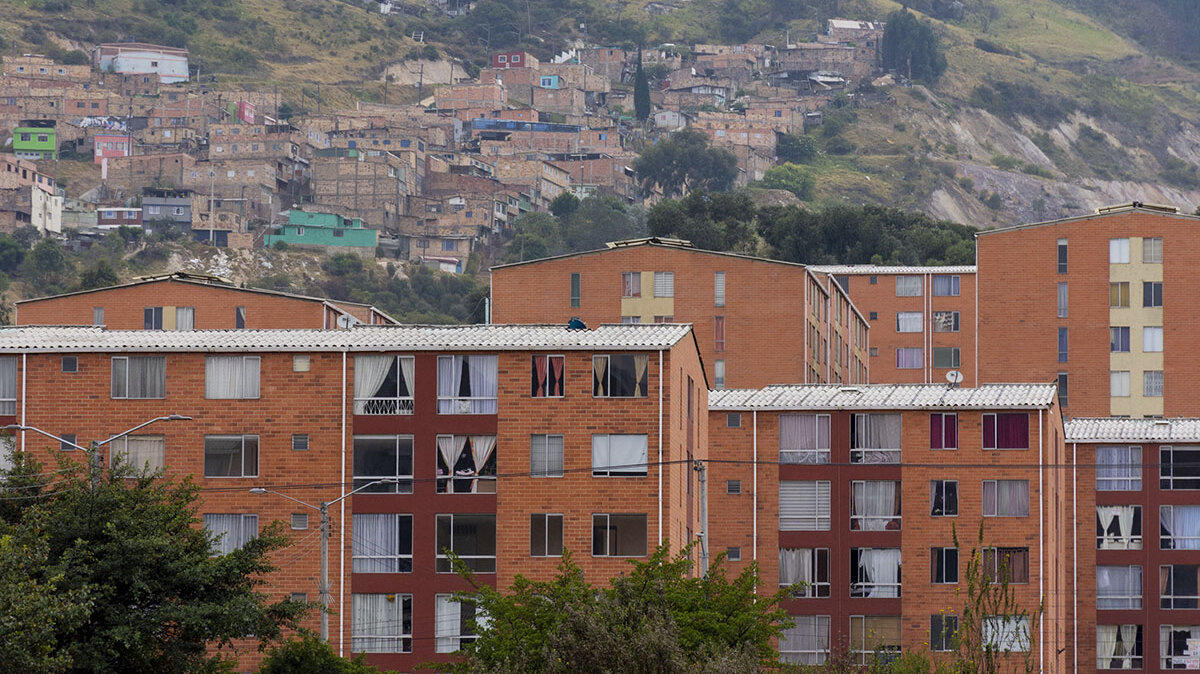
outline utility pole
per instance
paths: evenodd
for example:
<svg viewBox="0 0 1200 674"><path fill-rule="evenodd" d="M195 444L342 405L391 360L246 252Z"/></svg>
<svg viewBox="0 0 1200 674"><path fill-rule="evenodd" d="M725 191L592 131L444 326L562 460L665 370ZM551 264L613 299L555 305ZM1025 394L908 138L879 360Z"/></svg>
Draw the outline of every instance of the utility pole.
<svg viewBox="0 0 1200 674"><path fill-rule="evenodd" d="M709 566L709 543L707 533L708 525L707 504L707 485L706 466L704 460L696 459L693 463L693 469L698 473L698 483L700 507L700 535L701 571L703 576L707 577Z"/></svg>
<svg viewBox="0 0 1200 674"><path fill-rule="evenodd" d="M322 607L321 616L321 638L324 643L329 643L329 606L331 602L328 562L328 550L330 531L330 522L328 510L329 502L322 502L319 509L321 518L321 584L319 590L319 600Z"/></svg>

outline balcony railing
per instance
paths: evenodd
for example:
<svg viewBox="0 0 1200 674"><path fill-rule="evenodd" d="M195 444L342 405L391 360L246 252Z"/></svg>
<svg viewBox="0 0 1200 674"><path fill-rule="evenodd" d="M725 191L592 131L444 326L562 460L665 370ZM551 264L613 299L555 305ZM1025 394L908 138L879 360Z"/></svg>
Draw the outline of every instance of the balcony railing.
<svg viewBox="0 0 1200 674"><path fill-rule="evenodd" d="M354 414L359 415L412 415L414 411L414 399L410 397L399 397L395 398L354 398Z"/></svg>

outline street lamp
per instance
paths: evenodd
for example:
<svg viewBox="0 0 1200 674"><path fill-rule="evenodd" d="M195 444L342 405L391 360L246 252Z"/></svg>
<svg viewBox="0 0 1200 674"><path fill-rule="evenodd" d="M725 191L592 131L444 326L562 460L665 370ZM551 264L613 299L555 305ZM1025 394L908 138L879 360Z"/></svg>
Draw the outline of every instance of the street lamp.
<svg viewBox="0 0 1200 674"><path fill-rule="evenodd" d="M328 507L339 502L352 495L377 484L386 483L397 483L399 478L387 478L372 481L354 489L330 501L323 501L317 507L311 504L275 490L260 487L250 488L250 493L258 495L273 494L319 512L321 517L321 580L319 589L321 608L321 637L324 642L329 643L329 624L328 620L330 599L330 590L328 560L328 547L330 532L330 524Z"/></svg>
<svg viewBox="0 0 1200 674"><path fill-rule="evenodd" d="M89 447L84 447L76 443L33 426L18 424L4 425L0 430L21 431L31 431L60 442L60 444L69 446L89 453L89 464L91 468L91 486L94 490L99 481L100 451L101 447L159 421L181 421L192 420L192 417L178 414L171 414L166 416L156 417L141 423L129 429L101 441L92 441Z"/></svg>

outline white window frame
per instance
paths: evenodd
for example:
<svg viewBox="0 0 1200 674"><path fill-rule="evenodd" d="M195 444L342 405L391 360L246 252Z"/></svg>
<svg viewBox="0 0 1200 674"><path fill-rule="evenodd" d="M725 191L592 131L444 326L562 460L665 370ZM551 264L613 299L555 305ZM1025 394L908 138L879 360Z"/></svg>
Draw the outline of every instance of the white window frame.
<svg viewBox="0 0 1200 674"><path fill-rule="evenodd" d="M435 523L436 572L440 574L455 573L452 567L449 556L444 553L445 548L455 554L458 559L462 560L473 573L482 574L495 574L497 554L499 546L497 515L493 513L440 513L436 515ZM492 526L492 542L495 547L492 555L467 555L456 552L454 540L455 519L466 517L490 519ZM441 545L437 537L443 521L450 521L450 538L449 545Z"/></svg>
<svg viewBox="0 0 1200 674"><path fill-rule="evenodd" d="M825 663L830 658L831 628L831 615L795 615L787 617L793 623L792 627L782 630L779 639L779 650L780 660L785 663L801 665L819 665ZM819 647L822 641L824 647L802 649L792 646L793 642L800 642L802 635L797 632L808 629L815 638ZM811 624L804 625L805 621Z"/></svg>
<svg viewBox="0 0 1200 674"><path fill-rule="evenodd" d="M1128 264L1130 261L1130 238L1109 238L1109 264Z"/></svg>
<svg viewBox="0 0 1200 674"><path fill-rule="evenodd" d="M923 281L921 276L917 275L899 275L895 277L896 283L896 297L919 297L922 293L922 287Z"/></svg>
<svg viewBox="0 0 1200 674"><path fill-rule="evenodd" d="M714 307L724 307L726 300L726 272L722 271L714 272Z"/></svg>
<svg viewBox="0 0 1200 674"><path fill-rule="evenodd" d="M1143 264L1162 264L1163 260L1163 239L1160 237L1147 237L1142 239L1142 260Z"/></svg>
<svg viewBox="0 0 1200 674"><path fill-rule="evenodd" d="M206 356L205 399L259 399L261 392L261 356L238 356ZM238 375L239 393L232 395L225 395L214 388L213 375L218 364L223 364L228 367L235 367L234 362L240 360L240 371Z"/></svg>
<svg viewBox="0 0 1200 674"><path fill-rule="evenodd" d="M261 447L259 435L253 434L210 434L204 436L204 445L205 463L204 478L209 479L234 479L258 477L261 458ZM208 442L210 440L227 440L236 439L241 443L240 454L241 470L239 474L229 475L220 475L208 474ZM255 449L253 453L253 459L249 459L246 445L249 438L253 438L255 445Z"/></svg>
<svg viewBox="0 0 1200 674"><path fill-rule="evenodd" d="M643 550L634 554L618 554L611 549L608 531L613 528L612 517L634 518L639 517L644 521L647 540L649 533L649 518L647 514L639 513L592 513L592 557L621 558L628 558L645 557L648 553L648 543L643 539ZM597 553L596 536L601 527L604 531L603 552Z"/></svg>
<svg viewBox="0 0 1200 674"><path fill-rule="evenodd" d="M1130 397L1130 371L1116 371L1110 371L1110 397Z"/></svg>
<svg viewBox="0 0 1200 674"><path fill-rule="evenodd" d="M869 650L865 648L870 634L867 628L867 620L872 618L877 619L895 619L901 623L898 633L902 635L902 620L901 616L850 615L849 645L852 653L857 658L857 664L868 665L874 662L890 662L899 658L902 648L902 643ZM859 634L855 634L857 621Z"/></svg>
<svg viewBox="0 0 1200 674"><path fill-rule="evenodd" d="M983 517L1029 517L1030 499L1029 480L994 480L983 480L983 495ZM1026 487L1026 510L1024 514L999 514L999 487L1001 482L1017 482L1024 483ZM993 484L995 501L989 510L986 495L986 485Z"/></svg>
<svg viewBox="0 0 1200 674"><path fill-rule="evenodd" d="M530 556L542 558L549 557L563 557L564 539L564 515L560 513L530 513ZM556 555L552 553L550 547L550 533L553 521L557 521L559 546ZM541 530L542 554L536 554L535 549L535 535L539 526L536 518L541 518L540 526Z"/></svg>
<svg viewBox="0 0 1200 674"><path fill-rule="evenodd" d="M565 437L561 434L530 434L530 478L561 478L564 474ZM535 458L537 454L539 441L545 455L544 470L538 470L538 463ZM555 441L558 443L556 448L550 444Z"/></svg>
<svg viewBox="0 0 1200 674"><path fill-rule="evenodd" d="M134 476L144 472L152 473L162 471L165 467L165 437L161 435L127 435L113 441L110 452L111 454L110 463L115 466L120 459L131 472L125 476ZM141 461L138 466L136 460L129 457L129 443L131 439L146 443L156 443L155 447L149 447L151 455L150 459Z"/></svg>
<svg viewBox="0 0 1200 674"><path fill-rule="evenodd" d="M853 514L853 503L856 491L860 489L865 489L868 483L877 482L891 482L895 484L895 491L897 496L902 496L900 480L851 480L851 505L850 528L855 531L891 531L885 525L894 521L898 523L900 529L902 529L902 512L889 515L873 516ZM867 529L863 526L865 522L883 520L885 524L884 529ZM898 507L902 501L902 498L895 502Z"/></svg>
<svg viewBox="0 0 1200 674"><path fill-rule="evenodd" d="M831 414L790 414L786 416L797 416L816 417L816 423L814 427L814 435L811 439L814 449L787 449L783 448L782 425L782 414L780 421L780 444L779 457L781 463L792 464L830 464L831 452ZM821 426L824 425L825 439L822 447L821 439Z"/></svg>
<svg viewBox="0 0 1200 674"><path fill-rule="evenodd" d="M780 494L779 531L831 531L831 482L827 480L780 480L779 485ZM793 511L785 514L784 509L785 497L800 499L800 503L790 504ZM803 502L811 500L811 504ZM786 494L790 491L796 494Z"/></svg>
<svg viewBox="0 0 1200 674"><path fill-rule="evenodd" d="M1096 566L1096 606L1097 610L1143 610L1143 595L1142 590L1144 579L1143 568L1140 564L1122 565L1107 565L1101 564ZM1111 594L1101 595L1100 574L1106 570L1127 572L1135 577L1127 579L1125 584L1127 592L1119 592Z"/></svg>
<svg viewBox="0 0 1200 674"><path fill-rule="evenodd" d="M404 513L356 513L352 513L352 573L411 573L413 569L413 515ZM386 547L376 540L370 540L360 537L360 531L365 530L365 520L369 518L381 518L385 526L395 527L395 547ZM400 534L403 530L402 523L407 519L408 537L406 542ZM408 553L403 552L406 546Z"/></svg>
<svg viewBox="0 0 1200 674"><path fill-rule="evenodd" d="M646 477L648 473L648 434L592 434L592 477ZM641 462L637 463L614 465L611 456L611 443L613 438L641 438Z"/></svg>
<svg viewBox="0 0 1200 674"><path fill-rule="evenodd" d="M258 535L258 515L243 513L205 513L202 517L204 528L215 536L220 536L213 541L213 549L212 556L224 555L239 549ZM214 532L213 525L217 522L216 518L229 518L228 523L236 522L237 533L244 534L249 531L253 531L252 535L243 535L240 540L232 538L228 535L231 531Z"/></svg>
<svg viewBox="0 0 1200 674"><path fill-rule="evenodd" d="M166 377L165 356L112 356L111 361L110 394L112 399L123 399L127 400L142 399L165 399L165 381ZM163 361L162 395L152 396L129 396L130 386L130 366L133 362L144 363L152 359ZM116 371L116 362L124 362L124 369L123 393L118 393L117 388L118 381Z"/></svg>
<svg viewBox="0 0 1200 674"><path fill-rule="evenodd" d="M1001 616L994 615L984 617L982 624L982 641L985 649L1002 652L1028 652L1031 644L1030 618L1026 616Z"/></svg>
<svg viewBox="0 0 1200 674"><path fill-rule="evenodd" d="M802 555L808 555L813 581L795 581L787 582L783 577L782 562L780 566L779 588L785 588L798 585L788 596L795 599L806 598L831 598L831 582L832 568L830 562L830 548L793 548L786 546L780 546L780 553L781 559L785 550L800 551ZM824 560L824 579L820 573L822 556Z"/></svg>
<svg viewBox="0 0 1200 674"><path fill-rule="evenodd" d="M675 277L674 272L656 272L654 274L654 297L659 298L674 298L674 285Z"/></svg>
<svg viewBox="0 0 1200 674"><path fill-rule="evenodd" d="M1142 459L1142 446L1102 445L1096 447L1096 460L1097 466L1096 485L1097 491L1141 491L1143 478ZM1124 461L1109 463L1102 463L1100 459L1101 450L1120 453L1123 449L1126 456ZM1125 475L1101 475L1102 470L1125 469Z"/></svg>
<svg viewBox="0 0 1200 674"><path fill-rule="evenodd" d="M921 333L923 326L923 312L902 311L896 313L896 332L904 334L911 333Z"/></svg>
<svg viewBox="0 0 1200 674"><path fill-rule="evenodd" d="M354 469L354 458L351 459L354 485L356 489L361 488L364 493L412 493L413 489L412 466L416 461L414 436L405 434L357 434L352 437L352 452L357 450L354 445L357 441L390 440L394 443L396 455L396 466L393 474L381 475L361 475ZM409 451L409 474L402 474L399 471L402 453L400 447L403 440L407 440ZM371 482L383 479L396 481L367 486Z"/></svg>
<svg viewBox="0 0 1200 674"><path fill-rule="evenodd" d="M353 593L352 598L351 619L352 644L351 653L412 653L413 594ZM379 604L395 610L395 615L366 615L366 611L359 607L366 597L386 597L385 603ZM364 625L360 620L360 616L368 619ZM386 629L394 625L395 630Z"/></svg>

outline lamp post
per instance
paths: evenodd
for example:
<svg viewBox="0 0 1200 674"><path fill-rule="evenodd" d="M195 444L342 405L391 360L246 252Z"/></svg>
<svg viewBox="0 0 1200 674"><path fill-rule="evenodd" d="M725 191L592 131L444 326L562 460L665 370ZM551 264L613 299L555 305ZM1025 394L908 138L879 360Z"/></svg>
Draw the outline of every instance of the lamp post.
<svg viewBox="0 0 1200 674"><path fill-rule="evenodd" d="M374 480L352 490L330 501L322 501L318 507L275 490L259 487L249 489L250 493L258 495L273 494L319 512L321 519L321 555L320 559L321 567L321 579L319 589L321 608L321 637L324 642L329 643L329 617L330 588L328 562L328 548L330 532L330 522L328 508L352 495L377 484L399 482L395 477L386 479Z"/></svg>
<svg viewBox="0 0 1200 674"><path fill-rule="evenodd" d="M31 431L60 442L61 445L67 445L89 453L90 479L91 488L95 489L99 482L100 448L147 426L160 421L179 421L192 420L192 417L178 414L171 414L166 416L156 417L141 423L129 429L101 441L92 441L89 447L84 447L76 443L33 426L17 424L12 424L0 427L0 430L25 431Z"/></svg>

